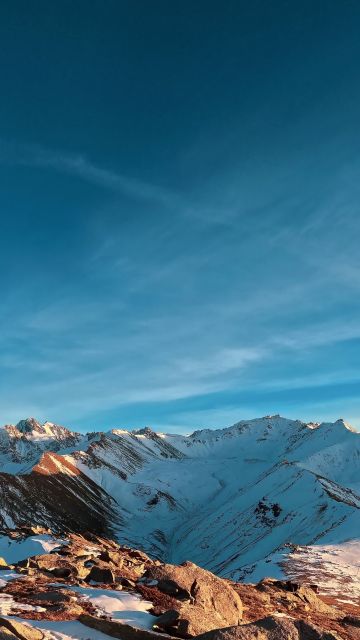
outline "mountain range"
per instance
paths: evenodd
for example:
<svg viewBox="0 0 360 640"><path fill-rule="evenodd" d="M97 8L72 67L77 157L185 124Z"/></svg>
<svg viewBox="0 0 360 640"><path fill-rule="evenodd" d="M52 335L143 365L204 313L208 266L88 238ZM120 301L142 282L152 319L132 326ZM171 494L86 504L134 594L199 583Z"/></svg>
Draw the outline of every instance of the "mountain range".
<svg viewBox="0 0 360 640"><path fill-rule="evenodd" d="M40 525L58 533L87 531L110 536L132 547L142 549L152 557L174 563L189 560L219 575L236 580L255 581L267 575L278 576L283 573L292 576L324 567L345 583L353 579L353 557L359 557L360 507L360 435L341 419L333 423L306 423L274 415L252 420L244 420L228 428L215 430L205 429L186 435L157 433L148 428L132 431L119 429L82 434L49 422L42 424L31 418L0 428L0 527L3 532L25 524Z"/></svg>

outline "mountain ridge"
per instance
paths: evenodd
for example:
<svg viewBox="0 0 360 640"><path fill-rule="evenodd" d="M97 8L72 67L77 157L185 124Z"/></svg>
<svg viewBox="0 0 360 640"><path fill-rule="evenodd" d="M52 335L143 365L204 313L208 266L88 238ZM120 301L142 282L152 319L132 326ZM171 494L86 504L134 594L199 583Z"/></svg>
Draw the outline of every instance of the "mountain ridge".
<svg viewBox="0 0 360 640"><path fill-rule="evenodd" d="M3 528L24 524L31 515L31 523L49 527L56 531L94 529L114 536L132 547L143 549L152 556L171 562L181 562L188 559L225 577L250 580L268 574L276 576L290 566L292 550L299 545L306 548L321 544L343 545L348 540L358 540L360 505L360 435L341 419L331 423L307 423L275 415L251 420L243 420L223 429L200 429L189 435L158 433L147 427L132 431L121 429L81 434L48 422L42 425L31 418L6 428L0 432L0 455L3 466L0 475L0 523ZM79 507L82 517L77 524L76 511ZM50 499L52 490L56 499Z"/></svg>

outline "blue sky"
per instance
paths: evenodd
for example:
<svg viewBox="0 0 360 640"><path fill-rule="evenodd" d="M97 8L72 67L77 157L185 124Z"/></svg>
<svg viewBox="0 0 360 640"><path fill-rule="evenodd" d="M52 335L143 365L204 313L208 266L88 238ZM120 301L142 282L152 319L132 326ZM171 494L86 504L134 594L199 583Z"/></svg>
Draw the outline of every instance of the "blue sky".
<svg viewBox="0 0 360 640"><path fill-rule="evenodd" d="M356 2L237 2L97 1L26 2L4 1L0 9L0 294L0 423L15 422L29 414L80 429L144 426L179 432L231 424L240 419L275 413L308 420L346 419L360 428L360 254L359 250L360 84L360 5Z"/></svg>

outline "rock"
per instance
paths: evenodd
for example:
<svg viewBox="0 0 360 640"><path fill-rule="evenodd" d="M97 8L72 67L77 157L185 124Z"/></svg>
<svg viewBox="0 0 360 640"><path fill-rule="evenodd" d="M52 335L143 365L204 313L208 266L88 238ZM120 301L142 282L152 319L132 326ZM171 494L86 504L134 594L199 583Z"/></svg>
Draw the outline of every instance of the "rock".
<svg viewBox="0 0 360 640"><path fill-rule="evenodd" d="M327 604L317 595L312 587L303 586L291 581L281 581L269 578L263 580L257 585L257 589L266 593L273 594L276 590L278 595L284 603L285 601L290 605L294 605L303 604L305 609L321 613L327 614L336 618L336 612L334 608Z"/></svg>
<svg viewBox="0 0 360 640"><path fill-rule="evenodd" d="M81 561L78 556L66 556L55 553L49 553L31 557L17 563L18 570L23 571L25 570L29 575L39 571L52 574L56 578L66 579L69 578L77 578L82 579L86 578L90 570L84 566L84 561ZM89 556L85 556L87 560Z"/></svg>
<svg viewBox="0 0 360 640"><path fill-rule="evenodd" d="M8 565L5 559L1 557L0 558L0 569L8 569Z"/></svg>
<svg viewBox="0 0 360 640"><path fill-rule="evenodd" d="M84 615L79 616L79 621L83 624L99 631L107 635L123 640L164 640L164 636L153 631L136 628L118 621L101 618L84 614ZM166 640L175 640L170 637L172 636L166 636Z"/></svg>
<svg viewBox="0 0 360 640"><path fill-rule="evenodd" d="M99 583L110 584L115 582L115 577L113 572L110 568L106 567L93 566L90 570L86 578L87 582L93 581Z"/></svg>
<svg viewBox="0 0 360 640"><path fill-rule="evenodd" d="M27 558L17 562L16 565L19 568L26 568L30 567L31 563L32 562L33 562L32 558ZM34 562L33 565L35 564Z"/></svg>
<svg viewBox="0 0 360 640"><path fill-rule="evenodd" d="M133 581L129 579L125 578L120 578L119 580L119 584L123 587L133 589L136 587L136 583Z"/></svg>
<svg viewBox="0 0 360 640"><path fill-rule="evenodd" d="M301 586L295 591L294 595L302 600L309 605L313 612L314 611L331 614L334 610L333 607L329 606L318 597L312 588Z"/></svg>
<svg viewBox="0 0 360 640"><path fill-rule="evenodd" d="M81 559L88 559L91 557L95 557L92 550L87 549L89 548L83 547L71 548L71 550L66 546L64 549L64 551L69 553L71 551L71 555Z"/></svg>
<svg viewBox="0 0 360 640"><path fill-rule="evenodd" d="M124 563L124 555L121 553L117 551L113 551L105 550L99 555L99 559L105 562L110 563L114 565L118 568L120 569L123 567Z"/></svg>
<svg viewBox="0 0 360 640"><path fill-rule="evenodd" d="M186 562L179 566L165 564L158 566L153 565L147 569L146 577L157 582L157 589L173 597L175 614L173 610L165 612L155 623L158 628L182 637L186 637L198 635L212 629L239 624L242 618L242 603L240 598L230 585L224 580L190 562Z"/></svg>
<svg viewBox="0 0 360 640"><path fill-rule="evenodd" d="M29 625L24 624L9 618L0 617L0 627L3 627L9 631L20 640L43 640L44 634L40 630Z"/></svg>
<svg viewBox="0 0 360 640"><path fill-rule="evenodd" d="M136 549L128 548L126 550L128 555L135 560L137 560L141 562L141 563L152 562L148 555L144 552Z"/></svg>
<svg viewBox="0 0 360 640"><path fill-rule="evenodd" d="M55 606L51 608L51 613L56 611L62 613L67 620L74 619L72 620L78 619L80 615L84 614L84 607L79 603L72 603L64 605L60 604L56 607Z"/></svg>
<svg viewBox="0 0 360 640"><path fill-rule="evenodd" d="M88 576L90 572L91 567L79 565L77 567L77 572L76 574L78 579L81 580L85 580Z"/></svg>
<svg viewBox="0 0 360 640"><path fill-rule="evenodd" d="M70 562L67 558L56 553L49 553L28 558L17 563L17 568L34 569L44 572L49 572L58 578L67 578L78 573L76 564Z"/></svg>
<svg viewBox="0 0 360 640"><path fill-rule="evenodd" d="M180 587L174 580L167 579L163 579L159 581L157 585L160 591L169 595L175 597L180 600L192 600L192 595L189 591Z"/></svg>
<svg viewBox="0 0 360 640"><path fill-rule="evenodd" d="M323 631L316 627L301 620L295 620L284 618L279 618L270 616L256 622L239 626L234 626L226 628L213 630L198 636L196 640L340 640L339 636L335 634Z"/></svg>
<svg viewBox="0 0 360 640"><path fill-rule="evenodd" d="M173 609L167 611L163 614L159 616L153 626L154 629L162 629L171 628L171 627L175 628L179 620L180 616L179 611Z"/></svg>
<svg viewBox="0 0 360 640"><path fill-rule="evenodd" d="M75 571L70 567L57 567L48 570L57 578L69 578Z"/></svg>

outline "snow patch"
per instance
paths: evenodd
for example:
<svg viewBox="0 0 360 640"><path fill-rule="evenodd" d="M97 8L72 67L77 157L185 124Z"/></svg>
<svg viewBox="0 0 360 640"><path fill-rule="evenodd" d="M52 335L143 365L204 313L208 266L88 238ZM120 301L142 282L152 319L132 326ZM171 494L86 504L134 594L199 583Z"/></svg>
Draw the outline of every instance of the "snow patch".
<svg viewBox="0 0 360 640"><path fill-rule="evenodd" d="M4 558L8 564L12 564L31 556L38 555L45 553L49 553L58 547L67 543L67 539L60 539L50 535L45 534L28 537L18 540L9 538L8 536L0 536L0 557ZM4 577L3 576L0 572L0 577Z"/></svg>

